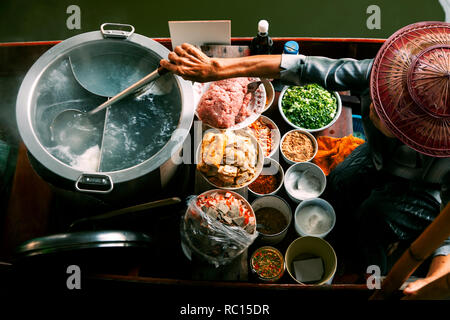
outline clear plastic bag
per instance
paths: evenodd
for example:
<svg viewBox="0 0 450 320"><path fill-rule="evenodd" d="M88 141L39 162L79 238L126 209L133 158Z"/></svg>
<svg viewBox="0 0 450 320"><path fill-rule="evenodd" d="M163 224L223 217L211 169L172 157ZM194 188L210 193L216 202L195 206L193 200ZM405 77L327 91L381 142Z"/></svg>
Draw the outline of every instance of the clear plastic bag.
<svg viewBox="0 0 450 320"><path fill-rule="evenodd" d="M246 226L242 227L226 224L212 217L200 208L197 204L197 197L193 196L188 199L188 208L181 222L181 235L182 243L185 247L198 256L217 267L228 263L238 256L251 245L258 235L256 228L256 220L252 219ZM230 193L231 192L221 190L216 192ZM247 202L243 205L251 206ZM252 231L250 234L248 230Z"/></svg>

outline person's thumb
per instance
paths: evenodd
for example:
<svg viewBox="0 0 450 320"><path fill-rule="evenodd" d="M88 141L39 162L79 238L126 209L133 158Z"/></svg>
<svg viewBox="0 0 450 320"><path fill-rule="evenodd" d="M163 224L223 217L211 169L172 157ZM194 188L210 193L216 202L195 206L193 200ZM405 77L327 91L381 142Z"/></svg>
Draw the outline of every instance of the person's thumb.
<svg viewBox="0 0 450 320"><path fill-rule="evenodd" d="M417 291L427 284L427 282L422 280L418 280L416 281L411 283L407 285L403 292L408 295L411 294L415 293Z"/></svg>
<svg viewBox="0 0 450 320"><path fill-rule="evenodd" d="M160 61L160 65L164 68L174 73L177 73L178 69L177 65L175 65L169 62L169 61L165 59L161 59Z"/></svg>

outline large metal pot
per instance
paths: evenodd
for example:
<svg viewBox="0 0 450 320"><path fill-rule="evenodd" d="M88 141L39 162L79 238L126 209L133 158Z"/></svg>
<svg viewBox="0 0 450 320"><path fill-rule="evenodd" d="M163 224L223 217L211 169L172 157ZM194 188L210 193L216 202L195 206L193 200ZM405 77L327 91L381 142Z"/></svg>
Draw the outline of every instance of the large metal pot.
<svg viewBox="0 0 450 320"><path fill-rule="evenodd" d="M68 39L51 48L36 61L24 78L17 99L16 110L19 132L37 167L41 168L38 173L52 178L52 183L59 178L62 186L90 193L109 193L118 187L135 184L137 180L144 181L152 188L163 188L174 174L178 165L171 157L179 154L192 124L194 113L192 84L177 76L168 73L163 79L165 92L137 97L133 96L114 104L94 118L99 130L85 142L86 148L72 155L70 149L55 145L49 129L51 122L59 112L70 108L90 110L154 70L158 65L161 58L166 58L169 52L164 46L147 37L134 33L134 28L129 25L103 24L100 31L84 33ZM87 167L79 164L86 162L86 158L81 159L92 147L95 155L87 159Z"/></svg>

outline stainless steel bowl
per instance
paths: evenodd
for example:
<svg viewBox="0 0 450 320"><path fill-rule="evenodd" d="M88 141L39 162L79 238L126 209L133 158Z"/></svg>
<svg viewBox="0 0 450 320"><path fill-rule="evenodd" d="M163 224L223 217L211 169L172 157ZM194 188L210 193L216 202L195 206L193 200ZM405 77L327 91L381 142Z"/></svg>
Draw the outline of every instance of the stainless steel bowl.
<svg viewBox="0 0 450 320"><path fill-rule="evenodd" d="M284 113L282 106L282 101L285 93L287 89L288 89L292 86L285 86L282 90L279 96L278 103L280 113L287 124L296 129L298 129L310 132L319 132L324 130L328 128L334 124L340 116L342 109L342 103L339 93L334 91L330 92L335 96L337 105L336 113L334 117L329 123L324 126L320 128L314 129L303 128L298 126L294 124L288 119Z"/></svg>

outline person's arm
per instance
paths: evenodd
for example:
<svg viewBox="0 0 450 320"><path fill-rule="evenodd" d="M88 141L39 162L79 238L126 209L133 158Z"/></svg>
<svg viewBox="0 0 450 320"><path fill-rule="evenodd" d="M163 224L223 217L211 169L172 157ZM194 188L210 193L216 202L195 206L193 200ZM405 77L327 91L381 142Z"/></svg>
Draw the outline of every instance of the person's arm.
<svg viewBox="0 0 450 320"><path fill-rule="evenodd" d="M417 280L417 281L411 283L405 288L404 293L409 296L416 296L421 289L422 288L432 282L446 275L450 274L450 238L447 238L437 250L433 254L433 258L426 278ZM441 176L441 186L440 195L442 203L440 208L443 208L449 203L450 199L450 170ZM444 168L447 170L449 168ZM448 287L447 290L450 290Z"/></svg>
<svg viewBox="0 0 450 320"><path fill-rule="evenodd" d="M446 300L450 299L450 273L449 273L427 284L413 293L402 298L402 300Z"/></svg>
<svg viewBox="0 0 450 320"><path fill-rule="evenodd" d="M370 75L373 59L357 60L348 58L338 59L332 59L324 57L297 55L263 55L234 58L210 58L198 49L190 44L183 44L170 53L167 60L161 59L161 66L185 79L200 82L204 82L236 77L248 76L266 78L279 78L285 82L298 85L310 83L316 83L332 91L352 90L361 91L367 90L369 86Z"/></svg>
<svg viewBox="0 0 450 320"><path fill-rule="evenodd" d="M413 296L417 295L420 290L427 285L436 280L450 273L450 254L445 256L435 256L432 261L427 275L425 278L417 280L411 283L404 289L403 293L408 296Z"/></svg>
<svg viewBox="0 0 450 320"><path fill-rule="evenodd" d="M280 71L281 55L265 55L251 56L236 58L211 58L207 56L200 50L189 44L185 44L176 47L174 51L170 53L167 60L161 60L161 66L178 75L185 79L200 82L214 81L229 78L248 76L266 78L280 78Z"/></svg>
<svg viewBox="0 0 450 320"><path fill-rule="evenodd" d="M349 90L356 91L360 93L369 89L370 75L373 59L358 60L349 58L333 59L325 57L315 56L291 55L282 55L281 68L281 79L293 83L300 85L310 83L316 83L331 91L344 91Z"/></svg>
<svg viewBox="0 0 450 320"><path fill-rule="evenodd" d="M430 299L446 299L450 298L450 254L445 256L437 256L433 258L429 271L426 278L418 280L409 284L404 290L405 297L402 299L410 300L419 299L417 300Z"/></svg>

